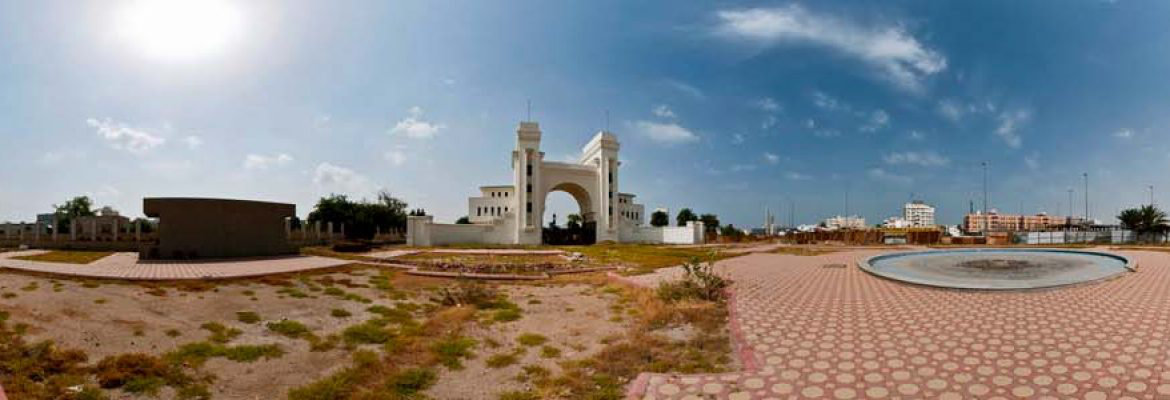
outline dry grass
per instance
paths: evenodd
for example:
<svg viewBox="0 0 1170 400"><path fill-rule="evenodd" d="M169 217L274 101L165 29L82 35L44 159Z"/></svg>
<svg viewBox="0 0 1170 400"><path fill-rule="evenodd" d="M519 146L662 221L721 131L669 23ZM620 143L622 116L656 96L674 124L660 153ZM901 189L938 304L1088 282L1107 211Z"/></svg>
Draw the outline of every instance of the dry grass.
<svg viewBox="0 0 1170 400"><path fill-rule="evenodd" d="M667 246L636 244L613 244L608 243L588 246L560 246L563 250L583 253L587 258L589 263L603 265L622 265L630 268L627 274L639 274L650 273L657 269L681 265L694 259L717 261L732 256L713 249L675 247Z"/></svg>
<svg viewBox="0 0 1170 400"><path fill-rule="evenodd" d="M21 260L32 261L75 264L88 264L114 254L113 252L87 251L51 251L46 253L37 255L14 257L12 258Z"/></svg>

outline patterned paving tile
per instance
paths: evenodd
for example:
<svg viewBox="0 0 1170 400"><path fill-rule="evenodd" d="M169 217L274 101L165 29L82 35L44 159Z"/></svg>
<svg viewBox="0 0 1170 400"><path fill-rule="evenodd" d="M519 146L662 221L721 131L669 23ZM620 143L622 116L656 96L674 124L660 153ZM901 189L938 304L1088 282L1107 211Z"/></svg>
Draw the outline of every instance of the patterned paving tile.
<svg viewBox="0 0 1170 400"><path fill-rule="evenodd" d="M877 278L856 268L856 260L881 253L877 251L855 251L810 257L757 253L720 262L717 269L736 281L732 312L733 336L746 370L737 373L702 375L644 374L631 386L630 398L658 399L887 398L990 399L995 398L1170 399L1170 254L1138 251L1118 253L1136 259L1140 270L1107 282L1052 290L1019 292L977 292L919 287ZM676 270L632 279L646 286L678 276ZM825 264L846 264L848 268L826 268Z"/></svg>
<svg viewBox="0 0 1170 400"><path fill-rule="evenodd" d="M13 257L46 253L40 250L0 253L0 267L27 271L96 278L142 280L174 280L235 278L301 271L332 267L352 263L349 261L323 257L306 256L207 262L153 262L139 261L137 253L117 253L85 265L18 260Z"/></svg>

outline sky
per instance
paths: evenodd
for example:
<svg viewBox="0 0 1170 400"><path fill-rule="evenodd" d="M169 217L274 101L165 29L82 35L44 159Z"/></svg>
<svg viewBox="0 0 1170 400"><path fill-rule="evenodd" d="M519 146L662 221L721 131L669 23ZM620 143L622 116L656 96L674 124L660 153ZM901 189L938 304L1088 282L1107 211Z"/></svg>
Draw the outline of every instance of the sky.
<svg viewBox="0 0 1170 400"><path fill-rule="evenodd" d="M303 217L320 196L336 193L370 200L382 189L449 222L466 214L467 200L482 185L511 183L510 157L517 123L528 116L541 124L547 160L570 160L597 131L609 128L621 141L622 187L649 209L688 207L742 227L759 226L766 206L783 222L812 223L839 213L860 214L872 224L899 213L904 202L917 198L938 207L938 223L956 224L972 205L983 207L983 166L987 162L990 207L1005 212L1069 214L1083 215L1087 172L1090 215L1110 222L1119 209L1170 198L1170 23L1170 3L1118 1L851 2L503 1L36 1L0 1L0 220L27 221L78 194L132 216L141 215L142 197L227 197L295 203ZM548 214L573 212L571 196L553 193Z"/></svg>

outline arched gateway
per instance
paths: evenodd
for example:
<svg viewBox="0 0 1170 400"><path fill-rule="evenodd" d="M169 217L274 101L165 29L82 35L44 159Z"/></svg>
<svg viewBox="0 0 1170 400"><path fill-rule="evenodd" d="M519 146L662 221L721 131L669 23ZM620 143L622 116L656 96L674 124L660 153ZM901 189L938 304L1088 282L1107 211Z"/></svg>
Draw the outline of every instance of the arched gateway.
<svg viewBox="0 0 1170 400"><path fill-rule="evenodd" d="M703 240L701 222L675 228L657 228L644 226L645 210L643 205L634 203L634 195L619 192L620 177L619 144L615 135L605 131L598 133L585 145L577 162L546 161L540 146L542 132L536 122L521 122L516 133L516 146L511 157L513 180L512 185L482 186L480 196L469 198L468 209L470 225L435 224L431 216L409 217L407 239L410 245L437 245L455 243L539 244L542 240L542 218L548 193L560 190L571 195L580 207L580 215L596 229L596 241L674 243L697 243Z"/></svg>

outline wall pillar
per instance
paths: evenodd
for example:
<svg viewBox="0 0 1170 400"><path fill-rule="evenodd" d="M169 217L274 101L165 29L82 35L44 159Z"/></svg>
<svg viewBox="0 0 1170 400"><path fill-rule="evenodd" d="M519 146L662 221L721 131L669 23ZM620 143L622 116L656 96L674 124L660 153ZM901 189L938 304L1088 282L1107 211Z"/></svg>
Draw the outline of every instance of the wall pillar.
<svg viewBox="0 0 1170 400"><path fill-rule="evenodd" d="M345 225L346 224L342 223L340 225L340 236L343 238L345 238Z"/></svg>
<svg viewBox="0 0 1170 400"><path fill-rule="evenodd" d="M118 221L117 219L113 219L113 225L112 229L113 239L114 242L117 242L119 237L119 226Z"/></svg>
<svg viewBox="0 0 1170 400"><path fill-rule="evenodd" d="M52 220L51 235L51 241L56 242L59 229L60 228L58 222L58 218L55 213Z"/></svg>
<svg viewBox="0 0 1170 400"><path fill-rule="evenodd" d="M34 242L38 242L39 244L40 238L41 224L40 222L36 222L34 226Z"/></svg>
<svg viewBox="0 0 1170 400"><path fill-rule="evenodd" d="M76 234L77 236L77 222L76 217L75 217L70 220L70 240L72 241L76 241L77 239Z"/></svg>
<svg viewBox="0 0 1170 400"><path fill-rule="evenodd" d="M142 221L140 220L136 220L134 225L135 235L135 241L137 242L141 242L141 229Z"/></svg>
<svg viewBox="0 0 1170 400"><path fill-rule="evenodd" d="M327 226L327 231L326 238L330 240L334 239L333 238L334 229L333 222L329 222L325 225Z"/></svg>
<svg viewBox="0 0 1170 400"><path fill-rule="evenodd" d="M284 225L286 236L286 240L290 240L292 239L291 228L291 219L287 218L284 221Z"/></svg>
<svg viewBox="0 0 1170 400"><path fill-rule="evenodd" d="M97 240L97 219L96 218L92 219L91 218L90 229L91 227L90 234L90 240L96 242Z"/></svg>

